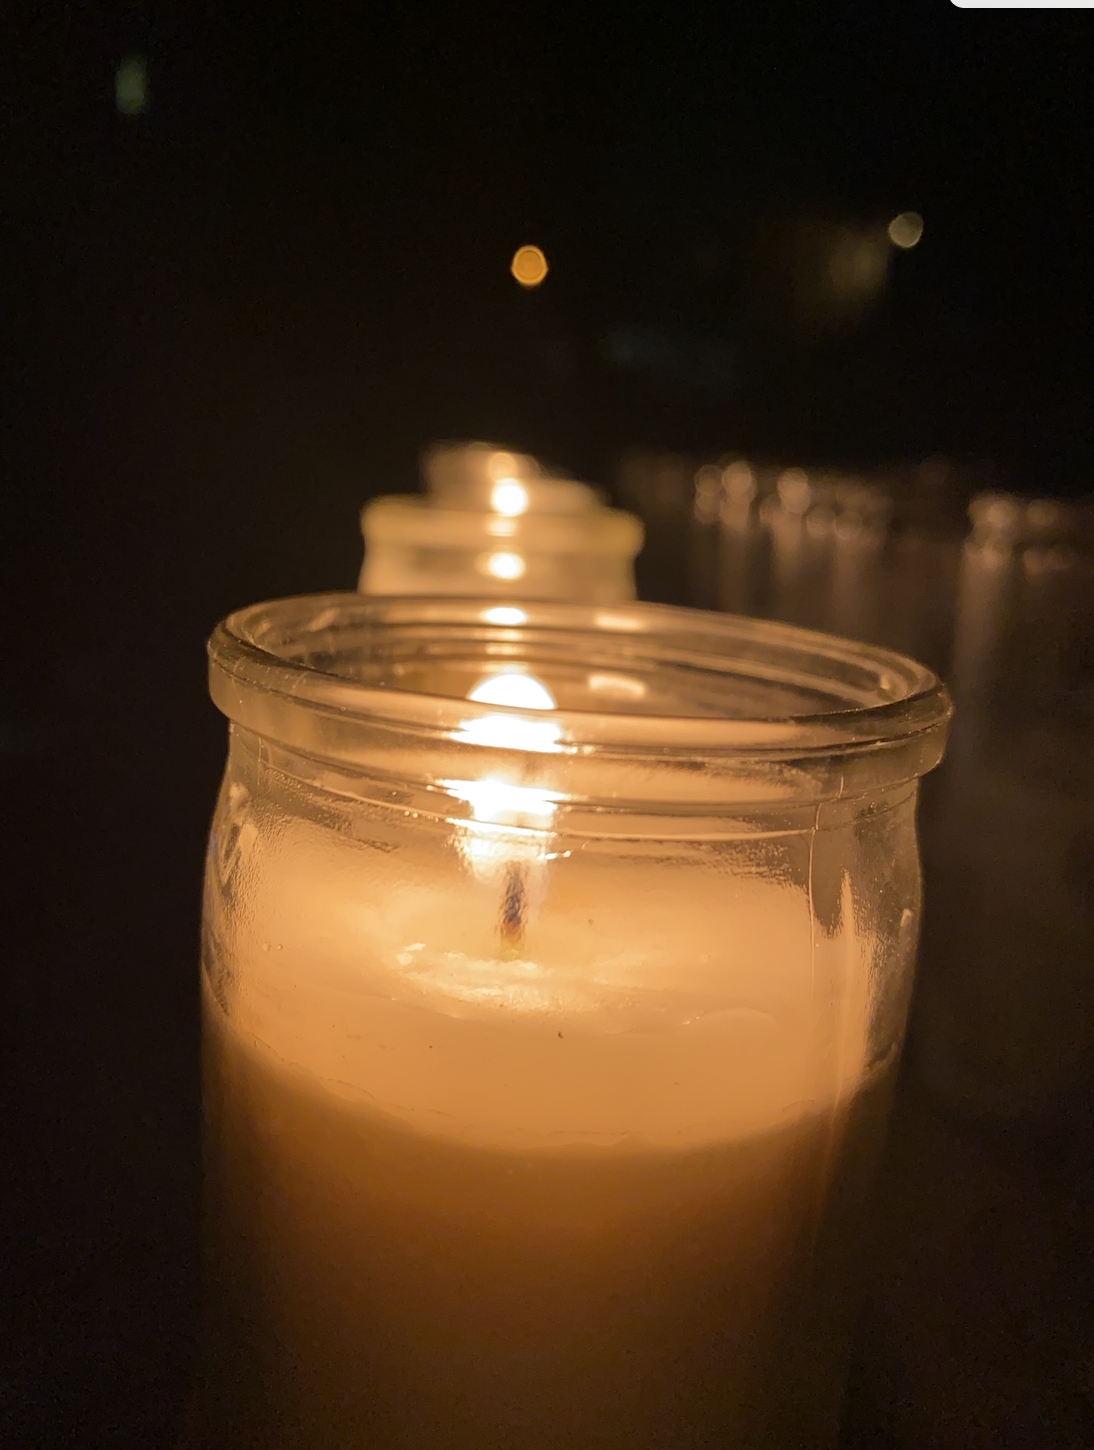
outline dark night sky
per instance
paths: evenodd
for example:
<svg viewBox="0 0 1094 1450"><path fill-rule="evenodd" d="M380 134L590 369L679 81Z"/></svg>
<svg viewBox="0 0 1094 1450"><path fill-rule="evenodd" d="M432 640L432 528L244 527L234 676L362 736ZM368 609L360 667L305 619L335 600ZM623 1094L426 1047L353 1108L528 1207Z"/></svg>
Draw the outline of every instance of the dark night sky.
<svg viewBox="0 0 1094 1450"><path fill-rule="evenodd" d="M1093 212L1091 182L1093 19L1083 12L997 14L920 1L899 6L659 6L584 15L578 7L373 5L353 24L318 6L150 3L5 7L0 65L6 339L2 357L9 487L3 527L11 629L2 717L13 943L3 985L6 1200L10 1444L152 1445L178 1406L191 1341L197 1169L196 918L202 843L223 755L224 725L206 702L202 642L219 615L261 597L353 584L361 554L356 512L369 493L412 487L418 449L440 435L511 440L607 483L615 456L630 444L762 449L791 461L914 459L936 450L995 462L1019 488L1089 491ZM856 327L821 335L788 325L794 297L778 260L808 217L867 225L908 207L926 218L922 244L895 259L889 289ZM114 70L130 52L148 57L152 103L141 117L115 113ZM524 241L542 244L553 268L538 292L521 293L506 267Z"/></svg>
<svg viewBox="0 0 1094 1450"><path fill-rule="evenodd" d="M412 486L419 447L440 435L508 439L607 483L620 450L636 443L703 449L746 448L792 461L866 463L917 459L937 450L992 463L1018 488L1071 493L1089 490L1092 383L1091 22L1081 13L980 13L931 2L880 14L878 7L649 7L626 16L570 16L568 8L373 6L356 26L313 6L222 7L172 1L144 6L62 7L46 22L11 24L2 104L12 318L6 362L16 498L5 539L32 596L51 556L53 591L33 608L87 610L86 596L186 600L202 624L251 597L352 582L358 561L357 508L370 493ZM895 255L888 287L856 325L822 332L795 325L790 247L811 217L869 226L907 207L922 212L927 230L915 251ZM136 118L115 113L114 69L130 52L148 57L152 103ZM553 268L541 289L524 294L507 274L509 256L525 240L543 245Z"/></svg>
<svg viewBox="0 0 1094 1450"><path fill-rule="evenodd" d="M178 430L178 462L214 496L232 488L220 472L239 449L268 477L271 452L286 472L284 509L302 481L339 505L389 483L407 484L421 440L440 434L502 433L602 475L618 449L636 441L765 448L787 456L869 459L916 456L937 449L996 459L1020 484L1072 491L1089 450L1090 196L1084 181L1091 139L1089 22L1081 15L971 14L940 3L902 7L896 18L855 7L656 7L611 23L508 8L371 7L358 28L282 5L232 21L178 3L117 12L109 27L84 16L56 22L52 45L36 34L11 107L20 177L13 227L28 311L24 342L47 376L37 392L85 435L88 416L123 430L151 473L171 467L139 433ZM926 216L924 243L895 261L890 288L859 327L798 346L780 330L770 255L793 218L886 219L907 206ZM673 377L612 364L609 339L622 329L660 336L684 355ZM136 119L113 113L113 67L130 51L149 57L153 103ZM540 293L522 295L506 272L512 249L526 239L544 245L553 269ZM104 464L115 471L115 438L103 438ZM703 345L725 365L703 370Z"/></svg>

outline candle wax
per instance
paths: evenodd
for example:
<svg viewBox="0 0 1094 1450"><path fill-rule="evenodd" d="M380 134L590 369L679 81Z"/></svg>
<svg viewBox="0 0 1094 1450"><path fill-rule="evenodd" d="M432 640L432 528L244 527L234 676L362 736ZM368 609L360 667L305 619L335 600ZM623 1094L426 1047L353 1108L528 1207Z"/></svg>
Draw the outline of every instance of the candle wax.
<svg viewBox="0 0 1094 1450"><path fill-rule="evenodd" d="M247 919L264 923L261 941L246 924L231 942L207 945L205 997L210 1276L220 1317L206 1381L201 1445L398 1450L621 1450L625 1447L833 1446L852 1314L846 1299L887 1104L893 1061L866 1068L867 957L850 926L818 943L804 892L688 866L691 900L680 901L665 861L627 862L627 892L609 890L620 863L595 853L556 862L519 957L499 951L495 900L485 884L432 872L429 885L410 882L383 852L356 866L351 890L318 828L251 841L262 898ZM839 980L834 1007L816 984Z"/></svg>

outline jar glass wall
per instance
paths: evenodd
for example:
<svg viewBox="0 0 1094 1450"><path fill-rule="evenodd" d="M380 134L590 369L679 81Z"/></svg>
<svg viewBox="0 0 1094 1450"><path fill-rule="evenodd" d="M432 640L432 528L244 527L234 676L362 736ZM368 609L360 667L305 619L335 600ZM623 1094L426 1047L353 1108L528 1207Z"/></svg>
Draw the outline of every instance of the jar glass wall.
<svg viewBox="0 0 1094 1450"><path fill-rule="evenodd" d="M229 759L210 841L203 936L209 1324L196 1442L278 1446L825 1446L834 1444L868 1196L906 1016L921 896L914 819L918 777L940 758L949 702L931 673L893 654L778 625L653 606L498 605L488 600L377 600L341 595L280 601L232 615L211 640L212 697L232 721Z"/></svg>

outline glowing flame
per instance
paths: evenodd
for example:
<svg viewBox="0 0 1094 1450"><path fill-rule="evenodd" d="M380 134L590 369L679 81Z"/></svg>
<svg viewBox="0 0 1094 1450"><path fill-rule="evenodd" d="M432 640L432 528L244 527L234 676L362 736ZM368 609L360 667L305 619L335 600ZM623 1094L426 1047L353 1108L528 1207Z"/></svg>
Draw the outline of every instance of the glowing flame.
<svg viewBox="0 0 1094 1450"><path fill-rule="evenodd" d="M479 718L463 721L456 737L466 742L502 749L514 749L540 753L557 750L561 731L555 720L534 720L512 715L487 715ZM476 703L498 705L525 710L548 711L556 708L554 697L544 684L535 677L521 670L512 670L487 676L475 686L468 698Z"/></svg>
<svg viewBox="0 0 1094 1450"><path fill-rule="evenodd" d="M508 581L514 581L523 577L526 569L525 561L520 554L509 552L497 552L486 557L483 567L488 574L497 579Z"/></svg>
<svg viewBox="0 0 1094 1450"><path fill-rule="evenodd" d="M477 703L501 705L524 709L551 710L556 708L556 702L548 688L534 676L519 670L488 676L478 683L467 697Z"/></svg>
<svg viewBox="0 0 1094 1450"><path fill-rule="evenodd" d="M462 854L480 880L527 868L544 860L559 793L541 788L515 784L496 774L476 780L445 780L440 782L450 794L470 805L473 822L458 823L458 843ZM463 722L456 738L496 748L538 752L557 750L561 731L555 720L536 721L509 714L491 715ZM532 674L516 669L484 677L467 697L474 702L533 711L553 711L556 701L548 688Z"/></svg>
<svg viewBox="0 0 1094 1450"><path fill-rule="evenodd" d="M482 824L530 829L548 829L553 821L555 803L561 798L557 793L530 787L517 786L494 777L487 777L477 781L448 780L443 783L453 796L464 801L470 806L474 820ZM487 857L493 860L495 842L476 834L472 839L477 843L484 841L488 843ZM507 859L513 854L512 845L502 843L501 856Z"/></svg>
<svg viewBox="0 0 1094 1450"><path fill-rule="evenodd" d="M508 517L518 516L526 512L529 504L529 495L524 485L514 478L502 478L495 483L491 495L491 504L494 511Z"/></svg>

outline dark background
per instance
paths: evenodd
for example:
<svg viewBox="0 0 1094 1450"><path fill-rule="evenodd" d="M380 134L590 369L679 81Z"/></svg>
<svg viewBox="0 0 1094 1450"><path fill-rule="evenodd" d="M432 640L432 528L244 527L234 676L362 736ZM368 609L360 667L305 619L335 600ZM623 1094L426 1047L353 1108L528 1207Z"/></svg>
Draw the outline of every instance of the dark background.
<svg viewBox="0 0 1094 1450"><path fill-rule="evenodd" d="M1017 488L1069 495L1090 490L1094 15L963 11L944 4L615 8L370 5L358 19L318 5L149 4L4 8L1 77L4 346L6 652L2 725L8 925L1 994L4 1101L2 1438L6 1445L123 1447L167 1444L185 1391L194 1331L198 1165L196 942L202 844L223 754L224 724L205 701L203 640L220 615L259 598L353 584L361 557L356 512L369 494L413 488L418 449L439 436L486 436L530 448L604 484L624 447L741 448L807 462L909 462L936 451L993 465ZM819 227L881 225L906 208L926 219L920 246L894 257L887 288L854 318L822 316L809 300L798 261ZM133 53L147 59L151 102L139 116L116 111L114 72ZM552 270L541 289L523 293L507 272L514 248L543 246ZM1010 1439L964 1442L1037 1444L1036 1383Z"/></svg>

